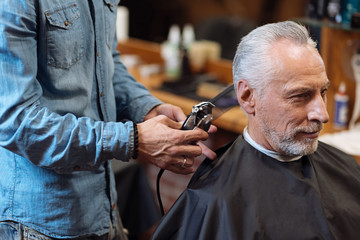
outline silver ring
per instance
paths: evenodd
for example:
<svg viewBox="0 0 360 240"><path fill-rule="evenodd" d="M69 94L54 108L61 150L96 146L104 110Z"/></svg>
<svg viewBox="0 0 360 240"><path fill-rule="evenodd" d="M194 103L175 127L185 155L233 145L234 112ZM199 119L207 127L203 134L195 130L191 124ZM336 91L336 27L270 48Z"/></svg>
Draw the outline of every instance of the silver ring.
<svg viewBox="0 0 360 240"><path fill-rule="evenodd" d="M186 164L187 160L186 156L182 156L184 157L183 162L184 163L180 166L183 168L186 168Z"/></svg>

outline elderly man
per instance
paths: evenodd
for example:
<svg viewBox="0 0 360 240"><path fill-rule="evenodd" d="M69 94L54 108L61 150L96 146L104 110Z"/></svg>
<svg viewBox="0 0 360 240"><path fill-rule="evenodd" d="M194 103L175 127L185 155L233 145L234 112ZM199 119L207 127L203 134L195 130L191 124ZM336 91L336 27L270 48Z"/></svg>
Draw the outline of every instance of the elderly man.
<svg viewBox="0 0 360 240"><path fill-rule="evenodd" d="M215 161L205 160L194 175L188 187L161 222L153 237L155 239L318 239L358 239L360 235L360 168L352 157L317 140L323 125L330 119L326 110L326 93L329 83L323 62L312 40L304 27L290 21L265 25L254 30L241 40L233 64L233 77L239 103L248 116L248 124L243 134L233 142L218 150L218 157Z"/></svg>

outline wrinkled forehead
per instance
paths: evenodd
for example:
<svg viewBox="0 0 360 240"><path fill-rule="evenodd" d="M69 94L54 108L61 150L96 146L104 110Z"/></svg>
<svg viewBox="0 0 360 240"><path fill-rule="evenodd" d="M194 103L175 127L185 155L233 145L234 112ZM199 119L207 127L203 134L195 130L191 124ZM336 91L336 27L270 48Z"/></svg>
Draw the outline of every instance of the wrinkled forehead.
<svg viewBox="0 0 360 240"><path fill-rule="evenodd" d="M270 55L273 62L273 66L276 70L276 73L271 81L267 83L271 88L273 84L276 87L288 85L311 85L319 87L328 84L328 81L323 61L317 50L309 44L304 44L300 45L286 40L281 40L273 44L273 49L270 49Z"/></svg>

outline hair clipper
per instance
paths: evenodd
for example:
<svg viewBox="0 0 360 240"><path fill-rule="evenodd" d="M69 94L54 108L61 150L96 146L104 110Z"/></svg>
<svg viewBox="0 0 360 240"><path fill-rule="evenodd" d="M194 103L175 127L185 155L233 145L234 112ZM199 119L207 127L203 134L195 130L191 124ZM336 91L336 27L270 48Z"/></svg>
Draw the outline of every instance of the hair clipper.
<svg viewBox="0 0 360 240"><path fill-rule="evenodd" d="M195 128L200 128L204 130L204 131L208 131L213 119L212 108L216 106L213 103L209 102L202 102L198 104L193 106L192 111L187 117L187 118L183 124L181 129L184 130L191 130Z"/></svg>

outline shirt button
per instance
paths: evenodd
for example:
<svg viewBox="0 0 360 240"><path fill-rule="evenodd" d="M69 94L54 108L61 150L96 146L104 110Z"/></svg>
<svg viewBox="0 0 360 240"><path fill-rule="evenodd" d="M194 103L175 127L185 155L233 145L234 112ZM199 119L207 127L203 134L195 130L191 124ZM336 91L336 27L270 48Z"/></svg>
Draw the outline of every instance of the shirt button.
<svg viewBox="0 0 360 240"><path fill-rule="evenodd" d="M64 22L65 26L68 26L69 25L68 21L66 21Z"/></svg>
<svg viewBox="0 0 360 240"><path fill-rule="evenodd" d="M101 92L100 95L102 98L104 96L103 92Z"/></svg>
<svg viewBox="0 0 360 240"><path fill-rule="evenodd" d="M97 52L96 55L99 56L99 52Z"/></svg>
<svg viewBox="0 0 360 240"><path fill-rule="evenodd" d="M80 166L75 166L74 165L73 170L78 171L80 170Z"/></svg>
<svg viewBox="0 0 360 240"><path fill-rule="evenodd" d="M112 210L114 210L116 206L116 204L114 202L112 205Z"/></svg>

